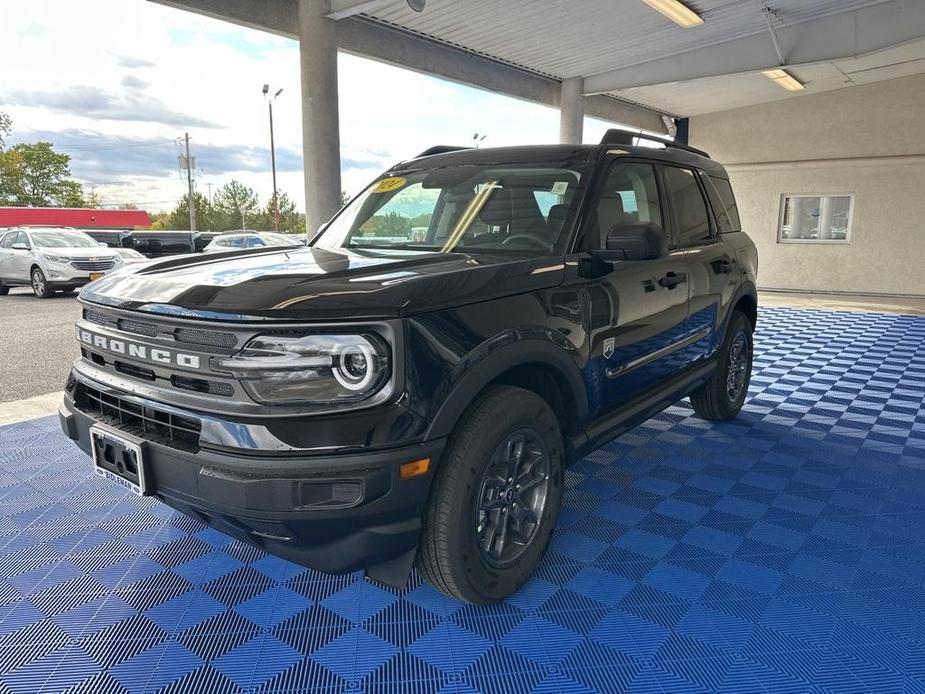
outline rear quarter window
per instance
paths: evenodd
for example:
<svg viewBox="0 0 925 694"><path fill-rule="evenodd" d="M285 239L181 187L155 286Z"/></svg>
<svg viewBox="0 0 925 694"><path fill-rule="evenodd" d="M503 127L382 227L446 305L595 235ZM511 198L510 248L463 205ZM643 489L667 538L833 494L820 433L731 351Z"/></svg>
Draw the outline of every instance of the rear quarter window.
<svg viewBox="0 0 925 694"><path fill-rule="evenodd" d="M704 176L706 189L711 203L720 233L736 232L741 231L741 224L736 202L730 182L726 179L711 175Z"/></svg>

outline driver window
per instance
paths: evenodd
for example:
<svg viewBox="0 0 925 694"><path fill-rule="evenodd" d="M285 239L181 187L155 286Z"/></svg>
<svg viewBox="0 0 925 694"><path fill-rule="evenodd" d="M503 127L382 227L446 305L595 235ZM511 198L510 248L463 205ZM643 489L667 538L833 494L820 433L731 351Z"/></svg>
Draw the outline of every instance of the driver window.
<svg viewBox="0 0 925 694"><path fill-rule="evenodd" d="M602 189L595 214L590 218L597 227L597 233L591 233L592 238L599 244L598 248L604 248L607 235L612 225L627 222L650 222L663 226L655 169L653 165L641 163L616 163L611 169Z"/></svg>
<svg viewBox="0 0 925 694"><path fill-rule="evenodd" d="M31 245L29 241L28 237L25 232L20 231L17 236L15 243L20 243L25 244L26 248L31 248Z"/></svg>

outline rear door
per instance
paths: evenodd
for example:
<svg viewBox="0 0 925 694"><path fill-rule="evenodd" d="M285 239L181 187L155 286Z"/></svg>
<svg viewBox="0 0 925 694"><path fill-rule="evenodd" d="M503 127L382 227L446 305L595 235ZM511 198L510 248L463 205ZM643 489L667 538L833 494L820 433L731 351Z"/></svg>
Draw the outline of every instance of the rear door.
<svg viewBox="0 0 925 694"><path fill-rule="evenodd" d="M590 358L587 367L586 382L593 411L598 415L617 408L670 378L679 369L678 354L688 311L688 285L685 279L687 264L683 255L670 251L665 257L653 260L615 262L607 275L587 282L583 298L583 311L589 339ZM660 188L656 165L648 161L617 159L609 168L586 223L585 242L587 249L602 248L611 225L623 222L653 222L665 228L667 209Z"/></svg>
<svg viewBox="0 0 925 694"><path fill-rule="evenodd" d="M739 270L734 253L721 239L717 219L710 208L706 185L702 172L693 168L664 164L663 179L674 222L675 236L675 252L682 254L685 260L690 294L690 309L685 331L692 343L683 351L683 359L687 365L711 356L721 343L724 313L735 292Z"/></svg>

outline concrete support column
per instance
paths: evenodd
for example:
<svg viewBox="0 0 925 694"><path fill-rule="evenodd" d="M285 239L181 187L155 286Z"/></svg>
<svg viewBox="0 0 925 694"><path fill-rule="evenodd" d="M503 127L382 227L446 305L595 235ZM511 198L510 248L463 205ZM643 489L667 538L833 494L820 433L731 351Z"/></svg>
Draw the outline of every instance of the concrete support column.
<svg viewBox="0 0 925 694"><path fill-rule="evenodd" d="M330 10L330 0L298 0L298 13L301 81L303 147L303 155L307 232L310 238L341 206L341 180L340 159L336 22L326 17Z"/></svg>
<svg viewBox="0 0 925 694"><path fill-rule="evenodd" d="M564 79L561 84L560 99L560 128L559 143L564 144L581 144L583 135L584 101L583 91L584 81L581 77Z"/></svg>

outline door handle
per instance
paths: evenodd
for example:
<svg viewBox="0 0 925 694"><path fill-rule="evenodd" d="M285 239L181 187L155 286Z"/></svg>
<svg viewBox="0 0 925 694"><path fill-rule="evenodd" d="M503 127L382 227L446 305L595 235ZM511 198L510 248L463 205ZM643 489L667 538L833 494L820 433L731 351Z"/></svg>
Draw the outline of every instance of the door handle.
<svg viewBox="0 0 925 694"><path fill-rule="evenodd" d="M660 286L665 287L669 290L674 288L678 285L687 282L687 277L686 273L669 272L661 278L660 278L658 282Z"/></svg>

